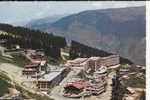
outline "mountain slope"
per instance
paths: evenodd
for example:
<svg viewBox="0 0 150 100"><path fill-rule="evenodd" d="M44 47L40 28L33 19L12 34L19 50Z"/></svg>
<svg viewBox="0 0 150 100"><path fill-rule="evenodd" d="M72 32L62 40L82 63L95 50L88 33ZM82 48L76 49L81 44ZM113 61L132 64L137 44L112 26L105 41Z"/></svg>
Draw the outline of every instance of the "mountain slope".
<svg viewBox="0 0 150 100"><path fill-rule="evenodd" d="M57 35L64 36L68 39L75 40L82 43L86 44L90 46L105 50L113 53L117 53L124 57L128 58L137 64L144 65L145 65L145 32L146 28L145 21L145 14L146 10L145 7L133 7L129 8L117 8L113 9L95 10L86 11L76 14L71 15L63 18L59 20L54 23L48 25L47 23L46 27L43 23L44 29L41 31L53 32Z"/></svg>
<svg viewBox="0 0 150 100"><path fill-rule="evenodd" d="M36 19L31 21L25 25L24 26L28 28L35 29L39 29L43 31L45 30L43 30L44 28L45 27L50 24L55 22L61 18L67 15L64 14L62 15L57 15L45 17L40 19ZM44 26L43 27L43 25L44 25Z"/></svg>

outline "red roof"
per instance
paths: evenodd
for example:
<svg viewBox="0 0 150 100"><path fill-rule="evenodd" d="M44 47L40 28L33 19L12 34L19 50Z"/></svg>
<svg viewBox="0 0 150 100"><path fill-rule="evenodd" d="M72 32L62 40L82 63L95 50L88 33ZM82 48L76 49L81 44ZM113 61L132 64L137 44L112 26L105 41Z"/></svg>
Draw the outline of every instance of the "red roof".
<svg viewBox="0 0 150 100"><path fill-rule="evenodd" d="M79 89L85 88L84 87L83 82L75 82L73 83L69 86L73 86Z"/></svg>
<svg viewBox="0 0 150 100"><path fill-rule="evenodd" d="M37 62L33 63L30 64L24 66L26 67L37 67L40 63L41 62Z"/></svg>

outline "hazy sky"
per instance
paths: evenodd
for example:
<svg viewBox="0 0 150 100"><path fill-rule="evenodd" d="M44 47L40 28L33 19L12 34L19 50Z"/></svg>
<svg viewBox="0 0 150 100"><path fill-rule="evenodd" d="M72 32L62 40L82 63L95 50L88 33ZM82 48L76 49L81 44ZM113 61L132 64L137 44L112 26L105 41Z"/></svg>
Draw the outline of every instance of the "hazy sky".
<svg viewBox="0 0 150 100"><path fill-rule="evenodd" d="M33 19L44 18L42 17L64 14L64 13L67 14L77 13L85 10L98 9L115 8L128 7L141 6L145 5L145 2L143 1L128 1L130 2L125 1L121 2L109 1L108 2L106 1L90 2L92 1L78 2L43 2L39 2L36 1L32 2L0 2L0 23L11 23L28 21Z"/></svg>

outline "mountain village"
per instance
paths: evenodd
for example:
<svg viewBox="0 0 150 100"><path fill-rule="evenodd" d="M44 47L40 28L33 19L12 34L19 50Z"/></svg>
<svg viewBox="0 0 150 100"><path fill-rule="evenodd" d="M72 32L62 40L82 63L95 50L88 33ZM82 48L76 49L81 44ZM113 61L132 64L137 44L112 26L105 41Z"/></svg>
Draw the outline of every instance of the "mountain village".
<svg viewBox="0 0 150 100"><path fill-rule="evenodd" d="M97 57L82 58L78 58L71 60L67 60L63 63L58 65L52 65L47 62L47 59L44 50L22 50L18 44L15 51L6 51L5 48L1 47L0 51L2 52L0 53L2 57L7 57L8 60L12 54L17 55L21 55L28 59L30 63L26 64L25 64L23 68L19 68L5 63L0 63L0 70L3 74L8 73L7 77L9 77L15 82L31 92L36 93L43 96L46 96L55 100L111 100L111 99L113 95L113 80L116 79L117 75L117 69L119 69L119 80L122 86L127 84L123 81L125 80L129 80L131 75L132 76L136 76L137 79L143 77L141 76L146 76L141 72L131 71L131 65L127 64L123 65L120 64L120 56L118 55L112 55L104 57ZM146 91L145 90L144 88L140 88L126 87L125 90L126 91L123 95L123 100L140 100L139 97L140 96L142 91ZM23 100L24 98L20 92L15 89L11 88L10 93L0 97L0 100ZM136 65L136 68L145 71L145 67ZM62 56L67 53L65 52L61 52Z"/></svg>

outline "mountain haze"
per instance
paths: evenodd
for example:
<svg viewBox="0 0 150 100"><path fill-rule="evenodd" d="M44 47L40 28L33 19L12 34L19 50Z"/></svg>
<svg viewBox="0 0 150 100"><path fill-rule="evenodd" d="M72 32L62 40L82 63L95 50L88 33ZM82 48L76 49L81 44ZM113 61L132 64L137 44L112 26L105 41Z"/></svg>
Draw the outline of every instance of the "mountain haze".
<svg viewBox="0 0 150 100"><path fill-rule="evenodd" d="M139 7L121 8L108 9L98 10L94 10L84 11L77 14L75 14L68 16L62 18L53 23L41 24L42 27L38 27L36 28L42 30L40 31L52 32L56 35L63 36L67 38L65 39L71 40L75 40L93 47L96 47L100 49L114 53L120 54L120 55L129 59L137 64L141 65L145 65L145 46L146 40L145 42L146 21L145 17L146 11L145 6L141 7Z"/></svg>
<svg viewBox="0 0 150 100"><path fill-rule="evenodd" d="M53 23L60 19L61 18L69 14L63 14L61 15L55 15L42 18L38 19L32 20L28 23L25 25L24 26L28 28L35 29L39 29L40 27L40 31L41 30L48 26L48 25ZM43 26L43 24L44 24L44 25ZM43 30L43 31L44 31L45 30Z"/></svg>

